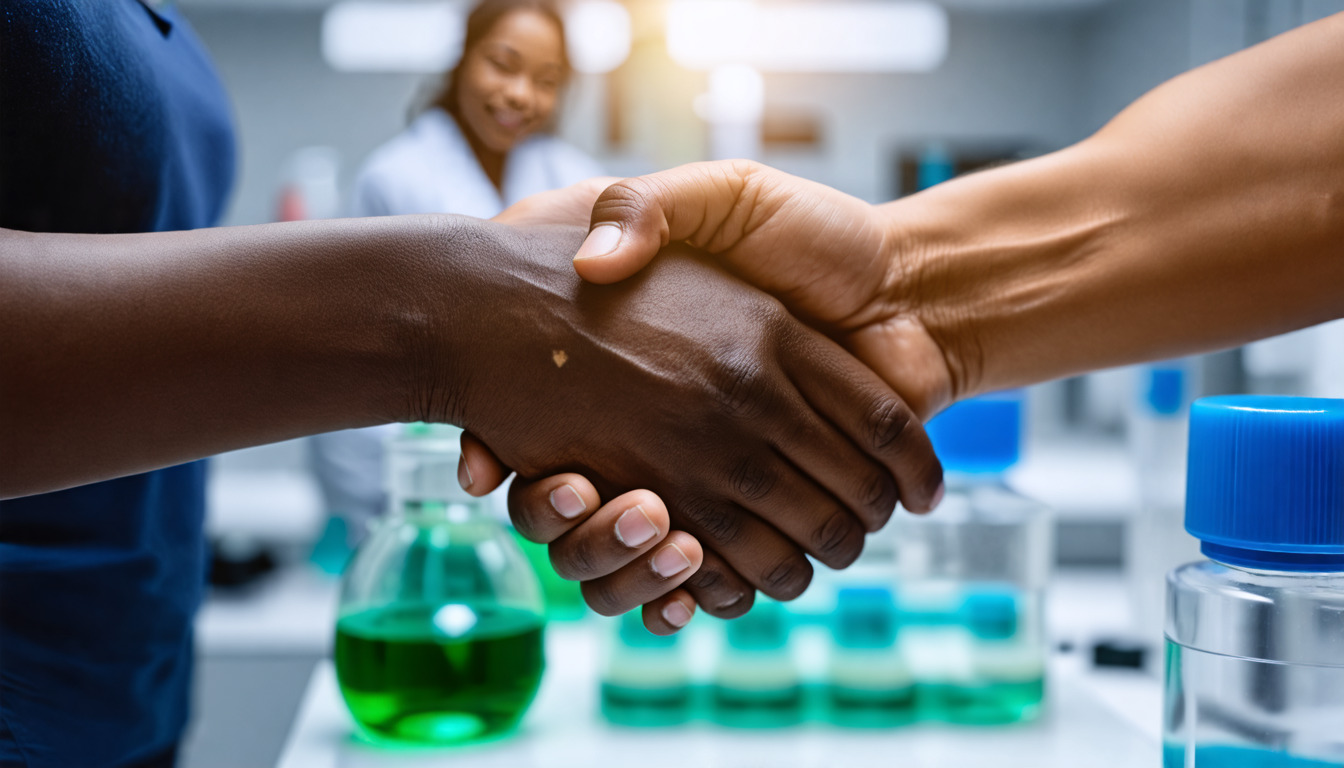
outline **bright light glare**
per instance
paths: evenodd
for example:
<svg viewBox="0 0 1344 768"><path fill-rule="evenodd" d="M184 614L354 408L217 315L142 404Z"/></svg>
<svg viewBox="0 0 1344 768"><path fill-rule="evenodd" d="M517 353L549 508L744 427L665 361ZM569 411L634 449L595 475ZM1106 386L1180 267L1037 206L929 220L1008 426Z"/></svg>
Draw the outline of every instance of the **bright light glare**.
<svg viewBox="0 0 1344 768"><path fill-rule="evenodd" d="M334 4L324 15L321 39L323 57L335 70L353 72L396 72L429 73L445 71L457 61L464 32L464 10L461 3L442 3L351 0Z"/></svg>
<svg viewBox="0 0 1344 768"><path fill-rule="evenodd" d="M566 35L572 66L579 72L599 74L612 71L625 61L629 54L631 42L631 21L628 11L619 3L612 0L584 0L568 7L565 14Z"/></svg>
<svg viewBox="0 0 1344 768"><path fill-rule="evenodd" d="M322 29L322 50L325 60L337 71L364 72L440 73L455 65L460 57L466 18L473 3L468 0L441 0L437 2L416 2L412 0L342 0L325 11ZM601 73L613 70L627 59L631 43L631 22L627 10L615 0L581 0L565 7L566 37L573 66L580 72Z"/></svg>
<svg viewBox="0 0 1344 768"><path fill-rule="evenodd" d="M729 65L715 69L710 74L708 91L695 99L694 110L702 119L712 123L741 124L757 123L761 120L764 109L764 80L760 72L750 67Z"/></svg>
<svg viewBox="0 0 1344 768"><path fill-rule="evenodd" d="M862 72L929 71L938 67L947 56L948 24L946 13L939 5L921 0L832 0L775 5L743 0L673 0L668 9L667 38L670 56L681 65L695 70L735 64L751 66L764 71L807 72Z"/></svg>

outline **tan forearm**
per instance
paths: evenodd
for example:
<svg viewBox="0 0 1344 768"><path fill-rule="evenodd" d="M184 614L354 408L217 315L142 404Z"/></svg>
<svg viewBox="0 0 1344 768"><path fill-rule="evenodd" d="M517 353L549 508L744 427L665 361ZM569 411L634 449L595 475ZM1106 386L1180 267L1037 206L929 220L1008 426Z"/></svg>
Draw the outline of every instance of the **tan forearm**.
<svg viewBox="0 0 1344 768"><path fill-rule="evenodd" d="M1049 379L1091 369L1222 348L1344 316L1344 14L1316 23L1177 78L1142 98L1090 139L1053 155L956 180L885 208L919 285L895 300L909 303L947 354L956 397Z"/></svg>
<svg viewBox="0 0 1344 768"><path fill-rule="evenodd" d="M53 235L0 231L0 324L5 330L0 346L0 497L44 491L194 459L225 450L334 429L366 425L404 418L412 398L405 350L416 325L408 281L431 238L449 233L453 225L403 217L231 228L142 235Z"/></svg>

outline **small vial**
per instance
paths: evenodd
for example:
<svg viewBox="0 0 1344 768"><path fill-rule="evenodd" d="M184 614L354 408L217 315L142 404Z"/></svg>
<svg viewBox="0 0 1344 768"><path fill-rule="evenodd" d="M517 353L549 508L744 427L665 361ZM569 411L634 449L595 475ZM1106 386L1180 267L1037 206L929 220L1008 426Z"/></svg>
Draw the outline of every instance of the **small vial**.
<svg viewBox="0 0 1344 768"><path fill-rule="evenodd" d="M692 708L692 689L679 633L662 637L651 633L643 626L640 610L626 612L620 619L615 639L601 683L601 710L606 720L619 725L644 727L678 725L690 719Z"/></svg>
<svg viewBox="0 0 1344 768"><path fill-rule="evenodd" d="M1041 650L1042 643L1031 623L1022 620L1033 612L1024 608L1023 601L1031 598L1015 589L991 588L967 591L960 612L960 624L970 636L970 675L961 685L948 692L945 714L948 721L972 724L1006 723L1032 719L1038 714L1044 695L1044 656Z"/></svg>
<svg viewBox="0 0 1344 768"><path fill-rule="evenodd" d="M916 682L921 718L971 723L1006 722L1034 718L1041 709L1046 651L1043 610L1044 590L1051 569L1053 525L1048 508L1009 489L1004 474L1019 460L1023 404L1020 391L978 397L955 405L929 423L929 434L946 471L947 494L941 507L930 515L898 515L893 522L897 544L897 567L905 626L902 641Z"/></svg>
<svg viewBox="0 0 1344 768"><path fill-rule="evenodd" d="M1215 768L1249 766L1280 768L1324 768L1344 765L1344 401L1294 397L1230 396L1200 399L1192 406L1185 528L1200 541L1205 560L1177 568L1168 576L1164 724L1164 765L1168 768Z"/></svg>
<svg viewBox="0 0 1344 768"><path fill-rule="evenodd" d="M828 692L831 720L838 725L868 727L894 726L911 722L915 715L915 689L909 668L897 645L900 617L892 592L884 588L842 588L838 593L833 628L835 646L831 658Z"/></svg>
<svg viewBox="0 0 1344 768"><path fill-rule="evenodd" d="M781 604L762 599L744 616L727 621L725 625L726 646L719 659L711 694L711 716L716 723L735 727L764 728L789 726L802 721L804 700L800 677L788 645L790 630L789 618Z"/></svg>

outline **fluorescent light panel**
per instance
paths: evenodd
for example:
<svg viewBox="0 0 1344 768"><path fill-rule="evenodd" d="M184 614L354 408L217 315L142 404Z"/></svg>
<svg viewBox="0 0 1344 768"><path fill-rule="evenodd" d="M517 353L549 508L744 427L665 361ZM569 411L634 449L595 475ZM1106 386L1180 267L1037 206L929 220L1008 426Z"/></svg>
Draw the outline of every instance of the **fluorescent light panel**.
<svg viewBox="0 0 1344 768"><path fill-rule="evenodd" d="M325 60L337 71L359 72L437 73L452 67L460 57L466 17L473 4L467 0L444 0L437 2L412 2L393 0L347 0L333 5L324 15L322 31L322 50ZM600 73L609 71L622 64L629 54L631 38L629 14L621 4L612 0L583 0L565 5L566 37L573 66L580 72Z"/></svg>
<svg viewBox="0 0 1344 768"><path fill-rule="evenodd" d="M711 69L727 65L744 65L775 72L876 72L929 71L937 68L946 57L948 36L947 14L939 5L921 0L835 0L804 2L755 2L751 0L674 0L668 5L667 36L669 52L675 61L690 69Z"/></svg>

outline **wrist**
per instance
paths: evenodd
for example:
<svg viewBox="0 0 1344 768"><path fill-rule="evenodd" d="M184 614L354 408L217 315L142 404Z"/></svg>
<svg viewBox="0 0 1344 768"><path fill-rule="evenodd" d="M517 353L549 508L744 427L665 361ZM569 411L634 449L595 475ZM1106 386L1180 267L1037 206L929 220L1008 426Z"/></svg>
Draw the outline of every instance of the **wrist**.
<svg viewBox="0 0 1344 768"><path fill-rule="evenodd" d="M1087 146L1079 145L1051 155L963 177L880 208L887 219L893 261L900 264L901 282L894 285L889 301L919 327L942 356L946 373L944 406L970 396L1047 380L1090 368L1095 364L1071 342L1082 340L1095 348L1097 339L1086 340L1073 330L1090 319L1085 307L1087 292L1077 288L1096 270L1096 262L1125 220L1124 208L1098 178L1097 159Z"/></svg>

